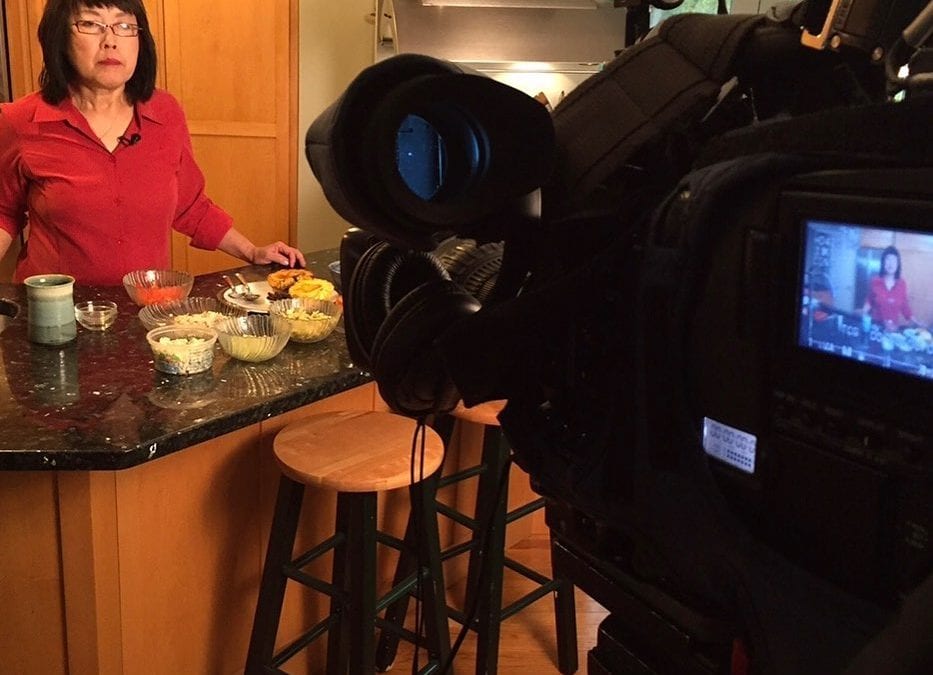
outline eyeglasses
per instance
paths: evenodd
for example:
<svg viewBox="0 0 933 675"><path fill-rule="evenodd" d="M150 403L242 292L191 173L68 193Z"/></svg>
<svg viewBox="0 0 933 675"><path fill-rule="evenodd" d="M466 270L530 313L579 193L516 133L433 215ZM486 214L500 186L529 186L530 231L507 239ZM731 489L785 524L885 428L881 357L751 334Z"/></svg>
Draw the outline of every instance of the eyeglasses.
<svg viewBox="0 0 933 675"><path fill-rule="evenodd" d="M111 24L105 24L100 22L88 20L80 20L73 23L78 32L83 34L100 35L105 34L108 28L112 31L115 36L124 37L136 37L142 29L138 25L130 23L122 22Z"/></svg>

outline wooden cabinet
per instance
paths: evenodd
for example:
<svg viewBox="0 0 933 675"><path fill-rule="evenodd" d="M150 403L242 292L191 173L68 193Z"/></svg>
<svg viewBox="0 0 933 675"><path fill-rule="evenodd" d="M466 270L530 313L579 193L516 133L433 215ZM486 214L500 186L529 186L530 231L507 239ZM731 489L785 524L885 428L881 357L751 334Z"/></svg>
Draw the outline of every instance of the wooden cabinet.
<svg viewBox="0 0 933 675"><path fill-rule="evenodd" d="M235 226L256 244L265 244L279 239L292 243L296 242L297 90L297 0L144 0L160 59L158 83L178 98L186 112L196 157L206 177L208 195L234 217ZM11 0L7 5L13 91L15 98L36 89L42 65L42 55L35 36L45 0ZM239 263L225 254L191 248L184 237L175 233L172 244L173 266L199 274L232 267Z"/></svg>
<svg viewBox="0 0 933 675"><path fill-rule="evenodd" d="M0 673L47 675L61 673L107 675L197 673L242 673L280 474L272 454L272 439L285 425L311 414L346 409L386 409L371 382L144 464L118 471L0 472L0 660ZM278 639L280 649L329 612L327 597L296 584L289 584ZM332 534L336 499L331 491L309 489L306 493L296 550L305 550ZM482 427L465 425L454 435L445 468L448 473L472 466L479 457ZM379 527L401 537L408 513L407 492L400 490L380 494ZM319 641L289 664L290 673L318 674L323 670L325 641ZM475 480L447 487L442 498L467 513L473 513ZM515 469L509 488L512 508L532 497L525 475ZM462 555L445 565L446 580L452 585L466 576L466 558ZM440 520L444 545L463 540L467 532L446 518ZM387 590L397 558L392 554L380 557L380 592ZM509 527L510 542L527 537L535 528L526 518ZM330 556L316 560L308 571L325 579L330 577Z"/></svg>
<svg viewBox="0 0 933 675"><path fill-rule="evenodd" d="M42 53L36 37L38 25L46 0L11 0L6 3L7 39L9 44L11 84L14 99L38 88L38 79L42 66Z"/></svg>
<svg viewBox="0 0 933 675"><path fill-rule="evenodd" d="M26 675L79 674L116 675L125 674L242 673L280 474L272 456L272 438L283 425L307 415L342 409L373 409L375 386L367 384L141 465L120 471L0 472L0 672ZM324 597L295 585L288 590L279 641L283 645L328 611ZM332 533L336 498L332 492L309 491L304 504L300 545L311 545ZM298 660L312 673L322 654L322 644ZM314 574L329 575L328 560L317 561Z"/></svg>

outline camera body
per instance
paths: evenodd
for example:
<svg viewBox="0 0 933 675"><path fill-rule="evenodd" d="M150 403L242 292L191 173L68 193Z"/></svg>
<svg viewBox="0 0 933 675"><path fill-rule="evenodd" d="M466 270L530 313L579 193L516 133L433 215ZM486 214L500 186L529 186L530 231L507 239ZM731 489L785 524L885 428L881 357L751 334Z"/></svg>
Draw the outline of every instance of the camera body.
<svg viewBox="0 0 933 675"><path fill-rule="evenodd" d="M534 100L430 57L403 54L365 70L307 132L306 155L330 202L359 230L342 245L347 337L355 360L372 370L384 399L400 413L424 419L487 400L508 399L499 421L519 463L551 503L549 524L560 540L582 542L584 564L602 578L629 564L609 585L643 591L645 617L669 608L710 636L747 638L765 672L837 672L884 624L905 596L933 571L930 536L933 525L933 293L933 139L928 132L933 99L913 93L905 103L878 103L885 73L852 65L846 55L802 49L794 17L771 26L761 17L692 17L673 17L574 90L550 115ZM481 299L429 258L452 234L484 244L505 242L494 285ZM900 294L914 307L891 320L869 298L891 246L899 249ZM429 189L410 178L423 172L399 155L414 119L423 136ZM724 620L707 625L705 609Z"/></svg>
<svg viewBox="0 0 933 675"><path fill-rule="evenodd" d="M687 329L686 383L692 393L693 422L700 431L718 483L735 513L752 533L798 564L851 593L884 606L896 606L902 596L933 571L933 420L928 412L933 388L933 345L925 328L882 326L863 312L867 281L878 274L877 266L866 270L860 258L898 242L916 315L927 322L933 317L933 298L926 298L926 273L933 268L933 169L865 168L804 174L783 184L773 206L761 204L771 221L726 232L709 255L709 270ZM830 281L820 290L816 277Z"/></svg>

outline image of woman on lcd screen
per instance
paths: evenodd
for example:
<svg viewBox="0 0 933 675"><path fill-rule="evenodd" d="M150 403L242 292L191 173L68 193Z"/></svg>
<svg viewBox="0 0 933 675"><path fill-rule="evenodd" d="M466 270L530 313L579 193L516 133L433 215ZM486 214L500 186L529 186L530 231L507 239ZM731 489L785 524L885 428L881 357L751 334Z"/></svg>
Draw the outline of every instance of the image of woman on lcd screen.
<svg viewBox="0 0 933 675"><path fill-rule="evenodd" d="M878 275L872 278L869 289L862 311L887 330L895 330L904 325L914 326L919 325L914 317L908 301L907 283L901 276L901 257L897 247L889 246L882 251L881 266Z"/></svg>

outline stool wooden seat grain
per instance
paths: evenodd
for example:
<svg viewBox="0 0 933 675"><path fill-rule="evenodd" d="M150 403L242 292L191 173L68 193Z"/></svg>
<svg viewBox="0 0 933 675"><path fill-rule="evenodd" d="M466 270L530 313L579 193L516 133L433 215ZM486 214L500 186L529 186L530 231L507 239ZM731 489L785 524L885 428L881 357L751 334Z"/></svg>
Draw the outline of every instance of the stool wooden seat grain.
<svg viewBox="0 0 933 675"><path fill-rule="evenodd" d="M502 401L492 401L468 408L461 404L447 416L438 420L435 426L443 438L449 442L456 420L484 426L482 454L479 465L442 477L438 484L442 487L478 476L476 501L472 518L443 503L437 502L437 511L471 530L470 541L443 549L441 556L444 561L469 550L469 558L464 612L448 606L449 616L477 634L476 674L492 675L497 672L500 624L535 601L549 594L554 595L558 666L562 674L569 675L578 669L574 591L572 583L565 579L550 578L511 559L505 553L506 529L508 524L543 508L545 499L537 498L513 510L508 511L508 472L511 462L511 450L499 426L498 415L504 405ZM506 567L536 583L536 588L503 608L503 573ZM394 660L398 642L393 633L384 631L377 646L376 669L387 670ZM407 598L401 598L387 609L386 622L402 622L407 610ZM414 560L402 556L396 571L397 580L410 572ZM474 616L467 615L475 604Z"/></svg>
<svg viewBox="0 0 933 675"><path fill-rule="evenodd" d="M434 430L425 427L423 436L415 440L416 422L388 412L347 411L315 415L285 426L276 436L273 443L275 458L282 472L247 659L246 674L279 673L282 665L323 633L328 635L327 673L374 673L375 631L381 620L377 614L398 595L411 593L419 578L423 600L424 636L403 630L400 635L423 646L435 667L448 656L450 643L435 508L436 483L444 452L443 442ZM398 547L403 543L376 529L377 492L408 486L411 498L411 518L418 521L418 536L412 539L417 550L405 552L408 559L422 560L420 574L409 575L381 599L377 597L376 563L377 542ZM291 579L330 596L330 615L274 654L286 583ZM337 492L337 511L334 535L295 558L293 549L302 500L306 485ZM308 563L332 549L334 553L331 581L327 582L301 571Z"/></svg>

